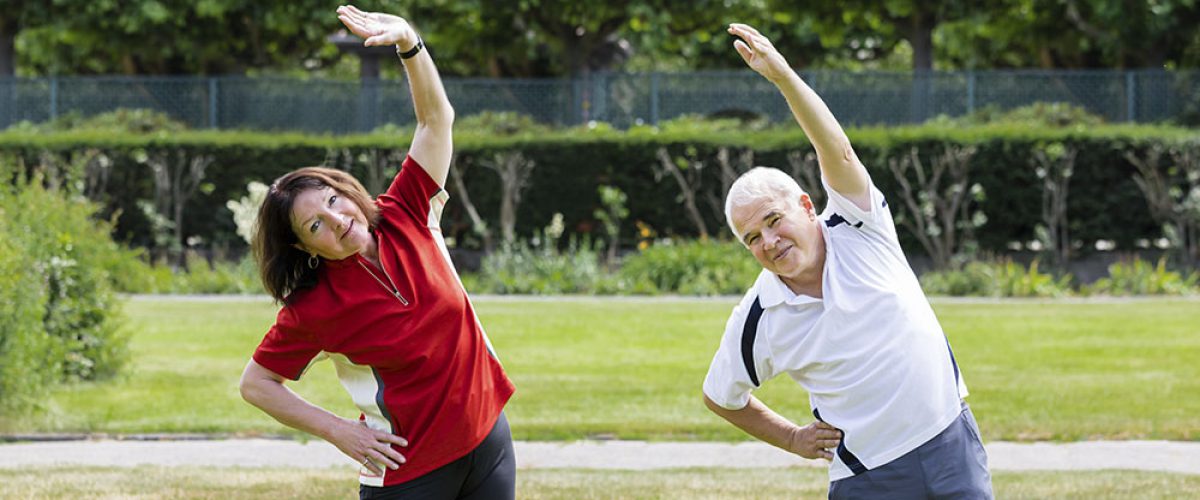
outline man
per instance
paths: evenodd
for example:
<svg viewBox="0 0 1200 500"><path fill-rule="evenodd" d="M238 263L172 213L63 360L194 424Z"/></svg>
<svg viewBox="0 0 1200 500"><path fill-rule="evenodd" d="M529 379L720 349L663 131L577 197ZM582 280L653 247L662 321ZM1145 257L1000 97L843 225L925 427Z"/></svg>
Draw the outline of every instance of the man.
<svg viewBox="0 0 1200 500"><path fill-rule="evenodd" d="M711 410L753 436L800 456L831 460L829 498L992 498L986 455L973 416L962 399L967 393L948 343L898 243L895 227L884 197L873 184L839 124L815 92L801 80L767 38L748 25L731 24L728 32L740 38L733 46L750 67L777 86L817 152L829 203L821 215L794 180L779 170L758 167L745 174L732 185L726 201L726 217L731 229L765 269L732 314L703 386L706 404ZM808 391L816 423L801 427L780 416L750 394L765 381L785 372Z"/></svg>

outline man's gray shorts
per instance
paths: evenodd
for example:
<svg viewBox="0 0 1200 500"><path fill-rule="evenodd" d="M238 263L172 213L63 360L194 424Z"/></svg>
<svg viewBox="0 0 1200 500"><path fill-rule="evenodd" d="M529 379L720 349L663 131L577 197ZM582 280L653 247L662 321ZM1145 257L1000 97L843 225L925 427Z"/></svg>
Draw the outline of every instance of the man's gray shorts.
<svg viewBox="0 0 1200 500"><path fill-rule="evenodd" d="M992 499L993 495L986 453L981 440L976 422L968 406L964 403L960 416L941 433L924 444L890 463L831 483L829 493L829 499Z"/></svg>

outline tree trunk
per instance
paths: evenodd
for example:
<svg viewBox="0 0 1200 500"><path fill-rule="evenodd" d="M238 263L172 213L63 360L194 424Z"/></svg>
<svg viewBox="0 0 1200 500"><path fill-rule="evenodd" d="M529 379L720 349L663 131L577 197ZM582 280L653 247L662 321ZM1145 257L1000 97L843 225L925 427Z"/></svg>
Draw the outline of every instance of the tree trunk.
<svg viewBox="0 0 1200 500"><path fill-rule="evenodd" d="M929 71L933 70L933 50L932 33L937 24L936 12L928 10L919 10L913 13L908 38L913 50L912 68L914 72Z"/></svg>
<svg viewBox="0 0 1200 500"><path fill-rule="evenodd" d="M14 21L5 18L0 21L0 78L12 77L15 76L15 59L14 42L18 27Z"/></svg>
<svg viewBox="0 0 1200 500"><path fill-rule="evenodd" d="M457 163L457 157L453 157L451 162L449 172L451 184L456 191L458 200L462 204L468 215L472 223L473 230L482 238L485 253L490 253L494 248L491 236L491 231L487 226L470 199L463 177L466 167L459 167Z"/></svg>
<svg viewBox="0 0 1200 500"><path fill-rule="evenodd" d="M14 41L18 28L15 22L6 17L0 20L0 79L11 78L15 76L15 58ZM0 85L0 128L7 127L17 120L14 112L16 87L15 83Z"/></svg>
<svg viewBox="0 0 1200 500"><path fill-rule="evenodd" d="M919 123L925 121L929 117L930 104L932 100L932 85L933 53L932 32L937 22L935 12L924 10L918 6L918 10L912 14L908 38L913 50L913 84L910 111L911 122Z"/></svg>
<svg viewBox="0 0 1200 500"><path fill-rule="evenodd" d="M701 240L708 240L709 234L705 223L696 203L697 193L700 188L701 179L697 172L694 182L690 182L675 164L667 150L660 147L657 152L662 170L656 170L662 174L656 174L656 181L659 175L669 175L675 180L680 189L684 206L686 213L699 232ZM697 169L702 168L702 164L698 162L693 162L692 171L696 173Z"/></svg>

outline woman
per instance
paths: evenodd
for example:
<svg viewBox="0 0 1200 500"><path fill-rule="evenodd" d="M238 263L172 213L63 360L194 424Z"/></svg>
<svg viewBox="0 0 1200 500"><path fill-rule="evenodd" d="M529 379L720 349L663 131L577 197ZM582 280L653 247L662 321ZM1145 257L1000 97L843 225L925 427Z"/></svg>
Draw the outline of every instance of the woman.
<svg viewBox="0 0 1200 500"><path fill-rule="evenodd" d="M323 438L360 464L361 498L514 498L515 468L510 431L501 409L513 392L453 268L437 225L447 196L443 189L451 158L453 113L434 64L420 37L403 18L342 6L336 12L349 31L366 39L365 45L395 45L406 70L418 123L407 158L387 192L373 202L357 180L342 171L314 167L299 169L276 180L259 211L255 250L265 288L283 307L243 373L240 388L244 399L285 424ZM305 401L284 386L285 379L295 380L319 357L332 357L340 379L362 413L358 420L347 420Z"/></svg>

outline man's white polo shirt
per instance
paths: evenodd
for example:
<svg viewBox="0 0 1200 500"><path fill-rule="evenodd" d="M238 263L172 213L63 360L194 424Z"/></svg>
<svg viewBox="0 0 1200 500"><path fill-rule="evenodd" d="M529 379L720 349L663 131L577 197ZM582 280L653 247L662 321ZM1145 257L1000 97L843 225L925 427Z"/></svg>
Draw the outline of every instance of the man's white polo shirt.
<svg viewBox="0 0 1200 500"><path fill-rule="evenodd" d="M777 275L765 270L731 314L720 346L709 369L703 388L705 396L726 409L741 409L748 403L751 391L777 375L787 373L808 392L814 416L845 432L830 467L831 482L889 463L941 433L961 413L961 398L968 394L942 330L899 245L893 220L883 196L873 185L868 213L825 185L830 201L819 219L827 247L823 279L823 299L793 294Z"/></svg>

